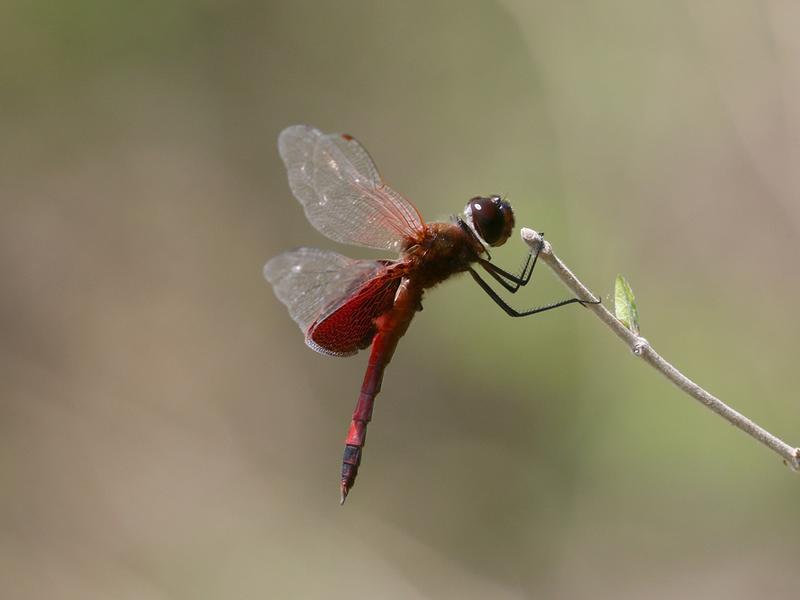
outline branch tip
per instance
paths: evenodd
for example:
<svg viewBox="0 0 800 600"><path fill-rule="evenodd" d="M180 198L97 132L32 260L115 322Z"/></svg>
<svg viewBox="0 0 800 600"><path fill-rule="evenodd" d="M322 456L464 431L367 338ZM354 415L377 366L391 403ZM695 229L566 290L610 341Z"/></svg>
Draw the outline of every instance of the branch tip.
<svg viewBox="0 0 800 600"><path fill-rule="evenodd" d="M635 355L641 358L680 389L735 426L778 454L793 471L800 472L800 448L793 447L727 405L691 380L657 353L647 340L629 329L601 304L592 304L587 307L617 335L621 338ZM554 253L549 242L545 241L542 235L530 228L521 228L520 233L523 241L539 254L564 285L580 298L594 296L590 291Z"/></svg>
<svg viewBox="0 0 800 600"><path fill-rule="evenodd" d="M520 231L520 234L523 241L528 244L531 245L535 243L541 243L542 237L539 233L534 230L530 228L523 227Z"/></svg>

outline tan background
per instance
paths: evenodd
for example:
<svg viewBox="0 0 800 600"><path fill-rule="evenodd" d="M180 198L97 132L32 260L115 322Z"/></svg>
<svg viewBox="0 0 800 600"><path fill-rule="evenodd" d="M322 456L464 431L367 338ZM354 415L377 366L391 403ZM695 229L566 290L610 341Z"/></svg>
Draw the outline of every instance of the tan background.
<svg viewBox="0 0 800 600"><path fill-rule="evenodd" d="M800 6L793 2L380 2L13 1L0 6L0 583L3 599L400 598L790 598L799 587L798 480L770 453L680 394L634 358L590 314L575 307L520 322L508 319L466 278L431 292L386 375L358 484L344 509L336 501L341 445L367 358L329 359L313 354L260 275L264 260L294 245L337 246L314 231L290 194L275 143L280 129L299 121L359 136L389 180L431 219L457 212L472 194L507 193L521 223L545 231L564 259L608 300L617 271L629 277L640 302L643 332L665 355L714 392L791 442L800 443L797 299L800 238ZM523 308L564 296L545 270L514 302ZM516 237L497 259L514 269L525 251Z"/></svg>

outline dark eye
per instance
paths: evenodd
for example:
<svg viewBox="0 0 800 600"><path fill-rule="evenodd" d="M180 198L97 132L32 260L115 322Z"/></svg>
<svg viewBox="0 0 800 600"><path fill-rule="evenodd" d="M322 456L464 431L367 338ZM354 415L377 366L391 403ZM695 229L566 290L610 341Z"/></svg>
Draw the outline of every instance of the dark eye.
<svg viewBox="0 0 800 600"><path fill-rule="evenodd" d="M514 219L513 212L509 203L497 196L489 197L474 197L468 203L465 210L465 214L480 237L490 246L500 246L509 238L514 226Z"/></svg>

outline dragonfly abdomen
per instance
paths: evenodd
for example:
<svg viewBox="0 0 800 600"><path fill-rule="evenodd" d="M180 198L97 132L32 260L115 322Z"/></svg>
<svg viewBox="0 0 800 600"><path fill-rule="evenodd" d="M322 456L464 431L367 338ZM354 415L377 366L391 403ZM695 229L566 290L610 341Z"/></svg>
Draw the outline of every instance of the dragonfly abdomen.
<svg viewBox="0 0 800 600"><path fill-rule="evenodd" d="M370 356L362 387L346 438L341 473L341 503L343 503L354 484L362 458L368 424L372 417L375 396L380 392L384 371L391 359L399 340L405 333L420 304L422 291L404 278L398 288L393 307L375 321L377 332L373 340Z"/></svg>

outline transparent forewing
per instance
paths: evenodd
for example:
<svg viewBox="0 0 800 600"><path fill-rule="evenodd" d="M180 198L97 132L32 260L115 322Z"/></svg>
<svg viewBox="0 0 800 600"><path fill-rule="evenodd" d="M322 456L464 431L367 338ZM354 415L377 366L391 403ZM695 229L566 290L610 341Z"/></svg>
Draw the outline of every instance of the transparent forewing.
<svg viewBox="0 0 800 600"><path fill-rule="evenodd" d="M418 239L424 230L424 223L415 207L383 183L373 162L364 148L351 136L340 134L327 135L309 126L297 125L286 129L279 135L279 152L286 166L291 190L303 206L308 219L321 233L338 242L380 249L397 250L406 239Z"/></svg>
<svg viewBox="0 0 800 600"><path fill-rule="evenodd" d="M308 339L309 328L314 323L322 320L337 308L368 281L385 274L387 268L384 262L352 259L334 252L312 248L300 248L279 255L271 259L264 267L264 275L267 281L272 284L276 295L280 301L286 305L292 318L299 326Z"/></svg>

